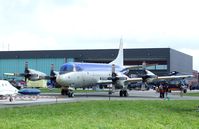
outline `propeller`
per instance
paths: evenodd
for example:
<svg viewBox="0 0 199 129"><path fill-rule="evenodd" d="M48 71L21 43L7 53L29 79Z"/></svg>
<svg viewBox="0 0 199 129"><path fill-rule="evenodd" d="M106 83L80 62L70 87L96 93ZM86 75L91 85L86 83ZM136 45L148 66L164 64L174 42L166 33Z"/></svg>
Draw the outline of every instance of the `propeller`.
<svg viewBox="0 0 199 129"><path fill-rule="evenodd" d="M28 62L25 62L25 68L24 73L25 81L26 83L28 78L29 79L31 75L29 70L28 67Z"/></svg>
<svg viewBox="0 0 199 129"><path fill-rule="evenodd" d="M157 75L156 75L150 71L145 69L144 72L144 74L138 76L142 78L142 88L144 89L148 86L147 83L150 79L151 79L157 78Z"/></svg>
<svg viewBox="0 0 199 129"><path fill-rule="evenodd" d="M54 85L56 81L56 74L54 70L54 64L51 64L50 78L50 81L52 85Z"/></svg>
<svg viewBox="0 0 199 129"><path fill-rule="evenodd" d="M115 71L115 66L116 65L112 64L112 72L111 77L108 77L107 80L112 80L112 84L116 85L114 84L116 84L118 80L124 80L128 79L125 77L119 77L117 73Z"/></svg>
<svg viewBox="0 0 199 129"><path fill-rule="evenodd" d="M113 63L112 68L111 78L110 76L109 79L110 80L112 80L112 84L115 85L117 81L118 80L117 75L115 72L115 65Z"/></svg>
<svg viewBox="0 0 199 129"><path fill-rule="evenodd" d="M111 75L110 77L101 77L100 80L111 80L112 87L113 91L116 85L119 80L127 80L127 78L123 76L119 76L116 72L115 68L115 64L112 64L112 68Z"/></svg>
<svg viewBox="0 0 199 129"><path fill-rule="evenodd" d="M115 66L116 65L112 64L112 70L111 77L107 77L109 78L107 79L112 81L112 90L111 92L109 87L109 96L113 91L114 93L113 89L114 90L118 79L119 80L119 78L118 78L116 73L115 70Z"/></svg>

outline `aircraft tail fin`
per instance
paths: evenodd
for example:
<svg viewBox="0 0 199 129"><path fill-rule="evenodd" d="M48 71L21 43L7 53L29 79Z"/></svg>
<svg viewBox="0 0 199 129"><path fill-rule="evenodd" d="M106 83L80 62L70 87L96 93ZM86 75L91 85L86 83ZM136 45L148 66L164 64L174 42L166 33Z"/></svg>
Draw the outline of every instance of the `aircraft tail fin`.
<svg viewBox="0 0 199 129"><path fill-rule="evenodd" d="M123 47L123 40L121 37L120 42L120 44L118 54L116 58L116 59L109 63L109 64L113 64L118 65L122 67L123 67L124 61Z"/></svg>

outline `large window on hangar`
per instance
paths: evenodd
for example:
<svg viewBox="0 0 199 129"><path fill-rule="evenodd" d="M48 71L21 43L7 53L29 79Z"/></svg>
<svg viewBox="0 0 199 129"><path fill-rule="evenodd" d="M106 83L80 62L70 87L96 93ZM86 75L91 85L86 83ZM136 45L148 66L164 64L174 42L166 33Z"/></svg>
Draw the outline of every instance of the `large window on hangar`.
<svg viewBox="0 0 199 129"><path fill-rule="evenodd" d="M149 70L167 70L168 69L168 65L166 60L162 60L152 61L143 61L145 60L141 61L140 60L138 61L133 60L135 61L125 61L125 65L129 65L133 66L131 65L135 66L139 66L141 67L137 69L140 70L144 69L142 67L142 63L144 62L147 64L145 65L150 65L152 66L147 66L148 71Z"/></svg>
<svg viewBox="0 0 199 129"><path fill-rule="evenodd" d="M76 60L73 58L68 58L67 57L66 62L74 62Z"/></svg>

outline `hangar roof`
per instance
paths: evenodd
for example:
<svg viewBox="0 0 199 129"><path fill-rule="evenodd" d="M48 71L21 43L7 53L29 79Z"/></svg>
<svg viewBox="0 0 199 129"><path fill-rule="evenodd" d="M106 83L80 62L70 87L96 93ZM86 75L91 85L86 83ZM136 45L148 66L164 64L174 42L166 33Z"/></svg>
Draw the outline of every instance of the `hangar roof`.
<svg viewBox="0 0 199 129"><path fill-rule="evenodd" d="M80 59L78 58L85 59L89 59L104 58L111 59L115 58L118 52L118 49L90 49L86 50L46 50L28 51L1 51L0 54L0 59L19 59L38 58L71 58ZM170 50L173 50L169 48L148 48L146 49L124 49L124 53L125 59L142 58L168 58L170 54Z"/></svg>

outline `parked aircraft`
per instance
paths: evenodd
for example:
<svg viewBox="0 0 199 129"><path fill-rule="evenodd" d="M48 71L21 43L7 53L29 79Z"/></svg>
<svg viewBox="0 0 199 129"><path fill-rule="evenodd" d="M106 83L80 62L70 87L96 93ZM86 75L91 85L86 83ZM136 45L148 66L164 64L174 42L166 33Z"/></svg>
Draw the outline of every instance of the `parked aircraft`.
<svg viewBox="0 0 199 129"><path fill-rule="evenodd" d="M138 78L130 78L125 74L130 70L128 69L136 68L140 68L140 66L129 66L125 67L123 64L124 61L123 56L123 47L122 38L120 41L120 45L118 54L115 60L114 60L108 64L96 63L82 63L76 62L66 63L61 66L60 69L59 73L54 71L54 67L52 64L51 68L51 72L49 77L44 73L31 69L28 68L28 64L26 61L25 66L25 68L24 73L5 73L5 75L8 75L25 77L25 81L28 79L34 81L44 79L49 79L52 81L50 82L55 82L61 85L61 94L64 95L68 95L69 97L73 97L73 88L83 88L90 87L103 84L111 85L112 83L112 89L116 88L121 89L120 92L120 96L128 96L127 88L129 82L136 82L140 81L144 82L144 83L162 79L181 78L185 78L190 77L193 75L171 76L165 76L159 77L154 74L151 72L145 69L145 75L142 76Z"/></svg>
<svg viewBox="0 0 199 129"><path fill-rule="evenodd" d="M22 95L36 96L40 94L40 90L39 89L31 88L26 88L19 90L12 85L9 81L5 80L0 80L0 100L4 99L9 98L9 101L12 102L17 95L21 95L24 96Z"/></svg>
<svg viewBox="0 0 199 129"><path fill-rule="evenodd" d="M25 79L25 83L27 80L27 79L31 81L35 81L39 80L46 79L47 75L45 73L32 69L28 68L28 62L25 62L25 68L24 73L5 73L3 74L9 76L13 76L24 77Z"/></svg>
<svg viewBox="0 0 199 129"><path fill-rule="evenodd" d="M9 97L9 101L13 101L13 97L17 95L18 93L18 89L17 89L8 82L9 81L4 80L0 80L0 97L1 99Z"/></svg>
<svg viewBox="0 0 199 129"><path fill-rule="evenodd" d="M112 84L114 88L112 89L117 88L121 89L119 93L121 97L124 96L128 96L127 87L129 82L137 82L139 81L148 82L159 79L183 78L190 77L193 75L174 76L167 76L159 77L147 70L144 70L146 74L139 78L129 78L129 77L125 75L126 71L131 68L135 68L132 66L124 67L123 62L123 44L121 39L120 43L119 52L115 60L114 60L108 64L94 63L82 63L76 62L66 63L61 66L59 74L52 74L51 78L54 78L58 84L62 86L61 89L61 94L64 95L68 95L69 97L73 97L73 91L69 88L73 87L74 88L80 88L78 87L85 88L90 86L90 87L102 84ZM51 73L53 73L53 70L51 70Z"/></svg>

